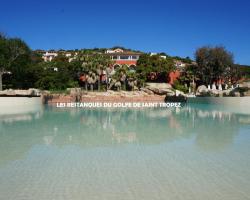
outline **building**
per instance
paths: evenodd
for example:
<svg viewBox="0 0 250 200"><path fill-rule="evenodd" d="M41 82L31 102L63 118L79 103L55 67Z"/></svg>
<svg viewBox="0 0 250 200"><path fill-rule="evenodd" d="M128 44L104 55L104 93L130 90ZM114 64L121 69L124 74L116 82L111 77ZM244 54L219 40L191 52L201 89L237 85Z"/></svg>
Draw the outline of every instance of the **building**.
<svg viewBox="0 0 250 200"><path fill-rule="evenodd" d="M112 50L108 50L107 49L106 54L110 55L111 58L114 62L115 60L114 68L119 67L124 64L128 66L128 67L132 69L137 66L137 61L142 53L129 51L125 51L122 49L118 49L120 48ZM176 68L176 70L169 73L168 76L168 80L167 82L173 85L176 80L180 77L183 71L184 71L188 64L185 63L179 60L174 60L174 64ZM164 59L168 58L164 55L161 55L157 53L150 53L151 56L155 55L159 55L159 56Z"/></svg>
<svg viewBox="0 0 250 200"><path fill-rule="evenodd" d="M130 51L126 51L122 49L116 49L112 50L107 50L105 53L109 55L112 61L113 59L114 63L114 68L122 66L122 65L126 65L130 68L132 68L136 67L137 63L137 61L142 53Z"/></svg>
<svg viewBox="0 0 250 200"><path fill-rule="evenodd" d="M187 65L187 64L181 61L182 60L176 60L175 58L174 63L174 67L175 65L176 70L172 71L168 74L168 78L167 82L172 85L173 85L175 81L179 79L182 73L185 69ZM157 54L159 53L150 53L150 57L151 56L157 55L164 59L168 58L166 57L168 56Z"/></svg>
<svg viewBox="0 0 250 200"><path fill-rule="evenodd" d="M150 55L151 56L159 55L161 58L166 59L167 57L168 56L157 54L159 53L155 53L151 52Z"/></svg>
<svg viewBox="0 0 250 200"><path fill-rule="evenodd" d="M187 67L191 65L197 65L197 63L195 62L189 63L185 63L182 61L178 60L174 60L174 64L176 68L176 70L171 72L170 72L168 77L169 79L168 84L169 82L172 86L176 80L178 80Z"/></svg>
<svg viewBox="0 0 250 200"><path fill-rule="evenodd" d="M171 71L168 76L168 83L172 85L173 85L176 80L178 80L179 77L180 79L181 73L179 70L174 70L176 71Z"/></svg>
<svg viewBox="0 0 250 200"><path fill-rule="evenodd" d="M74 60L78 54L77 52L70 52L62 50L56 51L52 50L54 51L46 51L40 50L36 50L37 53L41 54L43 59L45 62L49 62L51 61L60 54L63 55L68 58L69 63L70 62Z"/></svg>
<svg viewBox="0 0 250 200"><path fill-rule="evenodd" d="M182 71L184 68L185 70L186 65L187 64L179 60L174 60L175 67L179 70Z"/></svg>
<svg viewBox="0 0 250 200"><path fill-rule="evenodd" d="M53 51L49 51L45 52L42 56L43 60L47 62L48 61L52 61L57 55L58 57L58 53L57 53Z"/></svg>

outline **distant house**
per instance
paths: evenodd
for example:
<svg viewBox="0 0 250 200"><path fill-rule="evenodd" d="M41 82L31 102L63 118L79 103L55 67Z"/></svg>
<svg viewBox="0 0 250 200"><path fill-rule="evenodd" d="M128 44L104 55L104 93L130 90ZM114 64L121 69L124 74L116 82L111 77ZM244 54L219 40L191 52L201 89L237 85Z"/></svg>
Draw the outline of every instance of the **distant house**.
<svg viewBox="0 0 250 200"><path fill-rule="evenodd" d="M61 54L68 58L69 62L73 61L76 57L78 53L76 52L69 52L64 50L54 51L55 50L51 51L46 51L40 50L36 50L36 52L41 54L43 59L45 62L49 62L51 61L60 54Z"/></svg>
<svg viewBox="0 0 250 200"><path fill-rule="evenodd" d="M181 76L181 72L178 70L174 70L176 71L171 71L168 76L169 80L168 78L168 83L172 85L173 85L176 80Z"/></svg>
<svg viewBox="0 0 250 200"><path fill-rule="evenodd" d="M57 53L53 51L49 51L45 52L42 56L43 60L47 62L48 61L52 61L57 55L58 57L58 53Z"/></svg>
<svg viewBox="0 0 250 200"><path fill-rule="evenodd" d="M182 73L185 69L187 65L187 64L179 60L174 60L174 62L175 70L170 72L168 75L168 79L167 82L172 85L173 85L176 80L180 77ZM152 53L151 51L150 56L152 56L157 55L164 59L168 58L164 55L161 55L157 53Z"/></svg>
<svg viewBox="0 0 250 200"><path fill-rule="evenodd" d="M119 48L115 49L110 49L105 52L107 53L119 53L124 52L124 50Z"/></svg>
<svg viewBox="0 0 250 200"><path fill-rule="evenodd" d="M182 71L184 68L185 70L186 65L187 64L179 60L174 60L175 67L179 70Z"/></svg>
<svg viewBox="0 0 250 200"><path fill-rule="evenodd" d="M173 85L174 83L181 75L185 70L186 68L187 67L191 65L196 65L196 62L192 62L191 64L189 63L185 63L182 61L178 60L174 60L174 64L176 69L175 71L170 72L168 77L169 79L168 83L172 84Z"/></svg>
<svg viewBox="0 0 250 200"><path fill-rule="evenodd" d="M161 58L166 59L167 57L168 56L157 54L159 53L155 53L151 52L150 55L150 56L159 55Z"/></svg>
<svg viewBox="0 0 250 200"><path fill-rule="evenodd" d="M114 68L119 67L122 65L126 65L130 68L134 68L137 64L137 61L142 53L130 51L126 51L122 49L113 49L115 50L110 49L112 50L107 50L105 53L109 55L111 59L112 60L113 60L115 64L114 63Z"/></svg>

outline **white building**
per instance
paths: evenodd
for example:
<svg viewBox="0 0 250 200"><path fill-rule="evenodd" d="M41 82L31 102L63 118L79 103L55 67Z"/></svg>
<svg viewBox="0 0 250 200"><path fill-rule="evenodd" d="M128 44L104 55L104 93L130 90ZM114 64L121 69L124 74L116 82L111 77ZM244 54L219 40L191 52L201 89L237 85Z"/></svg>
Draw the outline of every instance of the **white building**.
<svg viewBox="0 0 250 200"><path fill-rule="evenodd" d="M159 55L158 53L152 53L151 51L150 56ZM161 58L166 59L166 56L162 55L160 55Z"/></svg>
<svg viewBox="0 0 250 200"><path fill-rule="evenodd" d="M48 51L44 53L43 53L42 57L44 61L49 62L53 60L54 58L58 56L58 52L57 52L53 51ZM66 56L64 57L67 57L69 61L70 62L75 59L76 59L76 58L78 54L77 52L73 53L69 52L59 52L60 53L64 55Z"/></svg>
<svg viewBox="0 0 250 200"><path fill-rule="evenodd" d="M179 60L174 60L175 66L178 68L182 68L186 67L186 64Z"/></svg>
<svg viewBox="0 0 250 200"><path fill-rule="evenodd" d="M58 57L58 53L54 52L45 52L47 53L43 54L42 59L43 57L44 61L52 61L52 59L54 59L57 55Z"/></svg>
<svg viewBox="0 0 250 200"><path fill-rule="evenodd" d="M119 53L124 52L124 50L119 48L115 49L110 49L106 50L106 51L107 54L112 53L110 54L115 53Z"/></svg>

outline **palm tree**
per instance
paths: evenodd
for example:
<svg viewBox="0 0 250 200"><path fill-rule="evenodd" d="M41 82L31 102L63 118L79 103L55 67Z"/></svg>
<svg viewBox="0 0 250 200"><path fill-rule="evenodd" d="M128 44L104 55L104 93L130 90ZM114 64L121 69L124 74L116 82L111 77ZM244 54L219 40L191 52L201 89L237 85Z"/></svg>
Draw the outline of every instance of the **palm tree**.
<svg viewBox="0 0 250 200"><path fill-rule="evenodd" d="M120 82L120 85L123 86L123 89L126 90L126 88L127 74L129 73L129 69L128 69L127 65L122 65L121 67L116 70L114 76L113 74L112 79L117 80L115 81Z"/></svg>
<svg viewBox="0 0 250 200"><path fill-rule="evenodd" d="M200 75L198 69L197 70L198 66L196 65L188 65L182 73L181 77L179 78L181 82L182 83L184 84L186 88L188 88L188 84L192 89L193 94L194 93L196 88L196 83L199 79L200 81Z"/></svg>
<svg viewBox="0 0 250 200"><path fill-rule="evenodd" d="M105 70L106 76L106 90L110 89L109 88L109 84L110 78L112 71L111 67L107 67Z"/></svg>
<svg viewBox="0 0 250 200"><path fill-rule="evenodd" d="M127 74L127 78L128 84L131 88L133 92L138 86L138 82L137 78L136 73L132 72L130 72Z"/></svg>
<svg viewBox="0 0 250 200"><path fill-rule="evenodd" d="M97 76L94 72L90 71L89 74L88 79L87 77L87 82L90 86L91 91L93 91L94 87L94 83L95 84L97 80Z"/></svg>
<svg viewBox="0 0 250 200"><path fill-rule="evenodd" d="M87 71L86 79L86 83L90 85L92 90L95 83L98 81L98 90L99 92L101 88L102 76L104 73L104 71L107 72L107 70L110 66L112 63L112 62L109 56L103 54L93 53L91 54L79 54L80 59L83 61L83 69L85 72L86 73ZM86 90L87 86L85 86L85 88Z"/></svg>

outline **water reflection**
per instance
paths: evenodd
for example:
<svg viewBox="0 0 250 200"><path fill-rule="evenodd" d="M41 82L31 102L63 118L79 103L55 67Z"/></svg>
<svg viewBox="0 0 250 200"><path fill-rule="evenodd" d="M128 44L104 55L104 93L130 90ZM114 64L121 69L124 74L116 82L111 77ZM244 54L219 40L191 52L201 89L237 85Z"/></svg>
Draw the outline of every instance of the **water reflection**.
<svg viewBox="0 0 250 200"><path fill-rule="evenodd" d="M91 109L87 110L75 109L64 110L59 108L49 107L35 113L31 113L16 115L0 116L0 165L8 161L20 159L35 145L41 145L63 147L66 145L76 145L82 148L87 148L111 146L117 146L129 144L144 145L154 145L184 139L189 139L193 141L196 147L204 151L221 151L233 144L234 139L238 134L240 128L249 128L250 122L250 115L244 115L223 111L219 111L215 108L208 107L204 105L194 106L189 105L179 109L146 109L142 110L122 109L114 110L116 109Z"/></svg>

